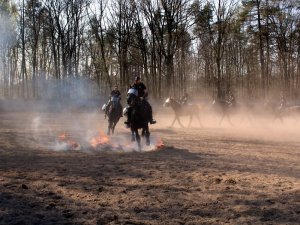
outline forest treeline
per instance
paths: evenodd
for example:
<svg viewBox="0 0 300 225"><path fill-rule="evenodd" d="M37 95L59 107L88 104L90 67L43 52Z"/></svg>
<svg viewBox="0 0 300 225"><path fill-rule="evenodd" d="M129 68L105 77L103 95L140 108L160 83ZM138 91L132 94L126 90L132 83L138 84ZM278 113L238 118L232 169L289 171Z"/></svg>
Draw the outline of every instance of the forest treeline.
<svg viewBox="0 0 300 225"><path fill-rule="evenodd" d="M292 99L300 98L300 0L216 0L212 1L190 0L24 0L17 1L0 0L0 98L23 98L27 99L77 97L79 92L86 92L91 97L100 94L107 94L114 85L119 85L120 89L124 93L135 76L140 76L149 90L152 98L171 96L179 97L185 92L195 96L206 96L224 98L230 90L240 98L268 98L282 91Z"/></svg>

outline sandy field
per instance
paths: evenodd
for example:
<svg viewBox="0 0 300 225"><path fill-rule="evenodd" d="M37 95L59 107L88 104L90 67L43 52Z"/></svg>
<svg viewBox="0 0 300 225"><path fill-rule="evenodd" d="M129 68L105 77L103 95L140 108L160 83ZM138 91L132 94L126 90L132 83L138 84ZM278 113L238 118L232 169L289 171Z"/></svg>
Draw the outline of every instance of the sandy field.
<svg viewBox="0 0 300 225"><path fill-rule="evenodd" d="M300 119L298 124L292 119L285 120L284 124L265 118L259 118L253 122L247 121L240 122L240 118L233 118L234 126L230 126L226 120L219 126L217 117L209 115L202 115L202 128L195 119L191 128L180 128L177 123L174 128L167 127L172 123L173 114L171 110L166 109L157 111L155 117L158 123L151 126L152 145L141 152L134 151L133 145L129 142L130 134L123 124L123 117L117 126L115 135L108 140L104 134L107 122L100 112L66 112L62 113L28 112L0 112L0 225L21 225L80 224L89 225L112 224L251 224L300 224ZM105 143L93 148L90 141L99 134ZM183 124L188 124L188 119L183 119Z"/></svg>

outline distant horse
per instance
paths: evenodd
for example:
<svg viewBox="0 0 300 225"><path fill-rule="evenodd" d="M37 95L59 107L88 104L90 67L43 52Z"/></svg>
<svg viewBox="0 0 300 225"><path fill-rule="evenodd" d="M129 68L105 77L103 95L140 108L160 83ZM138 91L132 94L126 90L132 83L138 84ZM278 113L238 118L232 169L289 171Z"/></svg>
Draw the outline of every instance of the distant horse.
<svg viewBox="0 0 300 225"><path fill-rule="evenodd" d="M218 112L221 113L221 118L219 122L220 125L226 116L230 125L234 126L232 122L231 123L231 118L230 114L232 113L234 107L236 107L235 105L228 101L220 99L215 99L214 101L213 99L212 105L213 109Z"/></svg>
<svg viewBox="0 0 300 225"><path fill-rule="evenodd" d="M286 107L282 110L281 115L283 117L293 117L297 123L297 120L300 115L300 107L299 105L295 105L293 106Z"/></svg>
<svg viewBox="0 0 300 225"><path fill-rule="evenodd" d="M149 113L146 104L138 98L135 94L131 93L128 96L128 102L130 106L131 104L131 112L130 127L132 135L132 140L136 139L138 146L138 150L141 151L141 139L139 133L139 129L142 129L142 136L145 136L146 140L146 145L148 146L150 145L150 141L149 122L150 118L149 117Z"/></svg>
<svg viewBox="0 0 300 225"><path fill-rule="evenodd" d="M120 98L114 96L110 98L110 102L106 105L107 104L103 105L102 110L105 111L105 117L108 117L108 127L107 134L110 135L110 133L114 134L115 127L119 120L122 115L122 107L120 103ZM106 108L107 107L109 108Z"/></svg>
<svg viewBox="0 0 300 225"><path fill-rule="evenodd" d="M190 127L193 117L193 116L197 117L200 124L203 128L199 115L200 111L198 105L192 104L188 104L184 105L172 98L167 98L164 104L164 107L171 107L173 110L175 114L175 117L171 125L172 128L174 124L176 120L177 120L179 124L182 128L184 127L181 122L180 119L180 117L184 116L188 116L190 117L190 121L189 122L188 127Z"/></svg>
<svg viewBox="0 0 300 225"><path fill-rule="evenodd" d="M300 116L300 107L299 105L289 106L280 106L280 104L276 102L272 101L267 101L264 105L265 110L272 115L273 115L273 120L274 122L277 118L278 119L281 121L282 124L284 122L283 118L286 117L290 117L294 118L295 121L297 121L297 116Z"/></svg>
<svg viewBox="0 0 300 225"><path fill-rule="evenodd" d="M273 116L273 121L277 120L278 118L283 124L283 120L281 115L282 111L283 108L281 108L278 102L273 100L266 100L264 103L263 107L264 111L264 113L268 114L269 115Z"/></svg>

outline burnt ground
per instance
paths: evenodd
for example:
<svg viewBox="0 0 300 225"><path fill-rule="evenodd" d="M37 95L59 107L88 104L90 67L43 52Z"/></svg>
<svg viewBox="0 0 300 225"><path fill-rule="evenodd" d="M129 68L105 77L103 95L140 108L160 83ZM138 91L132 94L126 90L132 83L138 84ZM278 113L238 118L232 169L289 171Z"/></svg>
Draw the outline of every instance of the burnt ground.
<svg viewBox="0 0 300 225"><path fill-rule="evenodd" d="M103 115L90 113L13 113L0 113L0 224L10 225L39 224L178 224L300 224L300 128L292 122L287 126L280 124L262 126L260 122L255 125L246 124L233 127L225 125L219 126L208 119L204 119L204 129L193 124L192 128L168 128L172 118L167 114L161 113L155 117L159 122L151 127L152 134L162 138L165 147L157 150L144 152L100 151L93 151L83 144L79 150L57 150L54 143L61 132L68 132L74 140L84 141L87 131L104 129L107 123L103 119ZM128 132L120 121L117 128L117 134L129 139Z"/></svg>

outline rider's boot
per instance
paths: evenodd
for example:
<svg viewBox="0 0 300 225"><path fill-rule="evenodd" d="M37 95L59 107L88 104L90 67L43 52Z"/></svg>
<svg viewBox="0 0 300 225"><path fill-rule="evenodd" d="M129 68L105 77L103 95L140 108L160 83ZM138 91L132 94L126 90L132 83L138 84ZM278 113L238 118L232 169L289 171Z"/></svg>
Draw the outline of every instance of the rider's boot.
<svg viewBox="0 0 300 225"><path fill-rule="evenodd" d="M151 124L155 124L156 122L157 121L153 119L152 112L152 108L148 101L147 101L144 97L143 102L145 105L147 109L148 113L149 123Z"/></svg>
<svg viewBox="0 0 300 225"><path fill-rule="evenodd" d="M156 122L157 121L153 119L152 108L150 104L148 103L150 102L145 101L146 105L147 105L149 114L148 114L150 119L149 122L151 124L155 124Z"/></svg>
<svg viewBox="0 0 300 225"><path fill-rule="evenodd" d="M150 119L150 124L156 124L156 119L155 121L152 117L152 119Z"/></svg>

